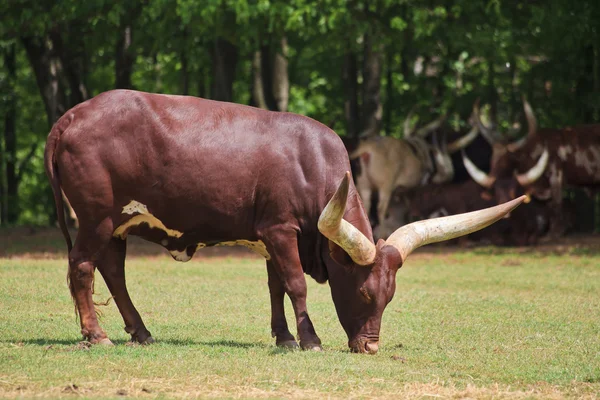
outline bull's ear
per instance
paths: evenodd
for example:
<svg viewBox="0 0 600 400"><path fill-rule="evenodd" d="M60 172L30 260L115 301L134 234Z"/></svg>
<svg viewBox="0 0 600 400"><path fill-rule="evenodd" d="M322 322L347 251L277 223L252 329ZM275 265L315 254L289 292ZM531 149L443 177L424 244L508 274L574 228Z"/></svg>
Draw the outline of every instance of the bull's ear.
<svg viewBox="0 0 600 400"><path fill-rule="evenodd" d="M348 254L339 246L333 242L334 241L329 240L329 252L330 256L337 264L342 265L348 265L352 264L352 260Z"/></svg>

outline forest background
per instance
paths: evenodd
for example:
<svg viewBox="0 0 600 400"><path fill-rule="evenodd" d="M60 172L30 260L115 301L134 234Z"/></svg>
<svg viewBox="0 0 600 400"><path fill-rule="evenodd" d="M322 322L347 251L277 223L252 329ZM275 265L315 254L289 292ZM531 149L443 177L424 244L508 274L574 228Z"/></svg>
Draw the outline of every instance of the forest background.
<svg viewBox="0 0 600 400"><path fill-rule="evenodd" d="M54 224L54 205L43 167L43 151L46 137L53 123L69 108L108 89L124 88L163 93L191 95L307 115L332 127L340 135L356 136L367 133L401 137L406 116L415 107L414 124L427 122L446 112L450 123L455 129L465 128L474 101L480 97L487 113L506 130L522 109L521 98L524 94L531 103L542 127L556 127L600 121L600 3L596 0L541 0L519 1L493 0L377 0L373 1L311 0L157 0L149 1L83 0L7 0L0 3L0 226Z"/></svg>

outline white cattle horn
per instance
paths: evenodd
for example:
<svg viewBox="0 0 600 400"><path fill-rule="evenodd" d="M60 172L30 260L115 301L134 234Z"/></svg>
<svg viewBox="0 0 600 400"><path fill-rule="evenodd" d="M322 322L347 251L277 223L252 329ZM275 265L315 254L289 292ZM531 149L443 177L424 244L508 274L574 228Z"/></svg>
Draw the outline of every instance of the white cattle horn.
<svg viewBox="0 0 600 400"><path fill-rule="evenodd" d="M521 148L522 147L527 143L529 137L527 136L522 137L522 138L510 143L506 145L506 149L510 152L514 152Z"/></svg>
<svg viewBox="0 0 600 400"><path fill-rule="evenodd" d="M416 131L414 135L418 137L425 137L431 133L431 132L436 130L443 124L447 117L447 113L440 116L440 117L421 128Z"/></svg>
<svg viewBox="0 0 600 400"><path fill-rule="evenodd" d="M447 145L447 152L451 154L468 146L477 136L480 130L476 127L473 127L467 134L454 141Z"/></svg>
<svg viewBox="0 0 600 400"><path fill-rule="evenodd" d="M496 178L485 173L475 166L468 157L464 150L461 150L462 154L463 163L467 171L473 180L482 186L488 189L492 187L495 182Z"/></svg>
<svg viewBox="0 0 600 400"><path fill-rule="evenodd" d="M523 98L524 111L525 113L528 125L528 136L530 137L536 134L537 130L537 120L535 116L531 106L525 98Z"/></svg>
<svg viewBox="0 0 600 400"><path fill-rule="evenodd" d="M525 173L516 175L517 180L521 186L527 186L533 184L536 180L540 178L544 172L546 168L548 163L549 155L547 148L545 148L542 154L535 165L531 169Z"/></svg>
<svg viewBox="0 0 600 400"><path fill-rule="evenodd" d="M357 265L367 266L373 263L376 255L376 247L364 234L351 224L342 218L345 212L349 188L350 172L347 172L335 193L321 213L318 222L318 229L324 236L338 245L348 254Z"/></svg>
<svg viewBox="0 0 600 400"><path fill-rule="evenodd" d="M386 241L386 245L392 246L398 250L404 263L410 253L419 247L428 244L448 240L472 233L488 226L500 219L519 205L525 200L527 196L522 196L518 198L500 205L473 212L415 222L404 226L396 230Z"/></svg>

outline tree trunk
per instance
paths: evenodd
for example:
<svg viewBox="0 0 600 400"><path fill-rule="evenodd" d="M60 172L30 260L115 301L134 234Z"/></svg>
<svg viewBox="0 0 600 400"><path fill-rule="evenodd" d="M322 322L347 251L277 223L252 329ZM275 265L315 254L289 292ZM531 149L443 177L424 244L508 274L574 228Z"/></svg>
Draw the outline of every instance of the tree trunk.
<svg viewBox="0 0 600 400"><path fill-rule="evenodd" d="M488 100L490 104L490 121L497 122L497 93L494 80L495 80L494 61L492 56L487 59L488 69Z"/></svg>
<svg viewBox="0 0 600 400"><path fill-rule="evenodd" d="M58 77L59 67L58 62L52 54L51 43L49 38L23 37L21 40L24 46L29 60L35 75L38 87L42 97L46 111L49 128L67 109L67 106L63 88Z"/></svg>
<svg viewBox="0 0 600 400"><path fill-rule="evenodd" d="M0 140L0 226L6 225L7 221L7 217L8 209L5 186L5 166L6 154L3 147L3 142L4 141Z"/></svg>
<svg viewBox="0 0 600 400"><path fill-rule="evenodd" d="M8 100L4 118L4 146L6 161L5 160L6 179L6 193L5 202L6 214L5 216L7 225L16 223L20 212L19 208L18 193L17 158L16 116L17 104L16 106L17 99L15 90L16 80L16 47L13 43L5 52L4 57L4 61L7 71L7 93L10 99Z"/></svg>
<svg viewBox="0 0 600 400"><path fill-rule="evenodd" d="M30 63L35 75L38 87L40 91L45 107L47 116L48 125L49 129L68 108L64 89L59 78L60 63L56 58L52 46L53 44L49 37L42 38L30 37L23 37L21 40L25 48ZM33 156L34 149L32 149L20 168L25 168L27 160ZM77 221L67 218L68 225L73 226ZM67 209L68 216L72 210Z"/></svg>
<svg viewBox="0 0 600 400"><path fill-rule="evenodd" d="M381 128L382 108L380 97L381 67L382 49L380 44L374 43L374 39L372 34L366 34L364 38L363 83L363 94L362 115L363 119L362 132L371 135L378 135Z"/></svg>
<svg viewBox="0 0 600 400"><path fill-rule="evenodd" d="M263 109L268 109L265 98L264 91L264 86L262 76L263 71L262 64L262 52L259 50L254 53L252 65L253 73L253 78L252 95L253 105Z"/></svg>
<svg viewBox="0 0 600 400"><path fill-rule="evenodd" d="M357 57L351 50L348 50L344 56L343 75L343 83L345 90L344 112L346 121L346 131L348 136L353 137L357 137L359 132L360 120L358 97L358 80Z"/></svg>
<svg viewBox="0 0 600 400"><path fill-rule="evenodd" d="M184 96L189 94L189 72L187 52L187 44L188 32L187 28L183 28L182 37L181 60L181 92Z"/></svg>
<svg viewBox="0 0 600 400"><path fill-rule="evenodd" d="M280 41L280 45L278 49L276 49L273 64L272 92L276 105L276 111L287 111L289 99L289 86L288 63L287 57L288 51L287 39L284 36Z"/></svg>
<svg viewBox="0 0 600 400"><path fill-rule="evenodd" d="M235 77L236 68L238 57L238 48L224 38L217 38L214 43L213 52L213 61L212 65L213 69L213 77L212 95L213 99L223 101L233 101L233 84Z"/></svg>
<svg viewBox="0 0 600 400"><path fill-rule="evenodd" d="M83 70L86 57L82 33L74 31L71 26L66 28L69 37L68 42L65 46L61 33L58 28L51 31L49 35L54 52L59 60L70 90L68 106L69 108L86 100L89 98L88 91L84 81L84 75Z"/></svg>
<svg viewBox="0 0 600 400"><path fill-rule="evenodd" d="M132 89L131 75L133 69L134 57L132 46L132 25L129 23L125 23L119 28L115 52L115 88Z"/></svg>

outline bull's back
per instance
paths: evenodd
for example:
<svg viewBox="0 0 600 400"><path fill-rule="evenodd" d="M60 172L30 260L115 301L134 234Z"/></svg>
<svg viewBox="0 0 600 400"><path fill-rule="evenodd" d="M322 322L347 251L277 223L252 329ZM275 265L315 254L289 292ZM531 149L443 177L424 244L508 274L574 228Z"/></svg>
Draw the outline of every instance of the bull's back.
<svg viewBox="0 0 600 400"><path fill-rule="evenodd" d="M119 211L134 200L166 218L180 229L191 229L199 225L209 226L235 224L240 226L256 219L257 210L268 205L271 217L278 213L297 214L317 211L320 205L305 204L310 200L322 203L327 184L325 176L329 173L342 175L347 163L341 140L327 128L307 118L290 114L268 112L250 107L189 97L158 95L129 91L113 91L102 94L68 112L73 121L61 138L60 164L65 192L69 198L74 197L74 207L85 208L85 199L104 199Z"/></svg>

